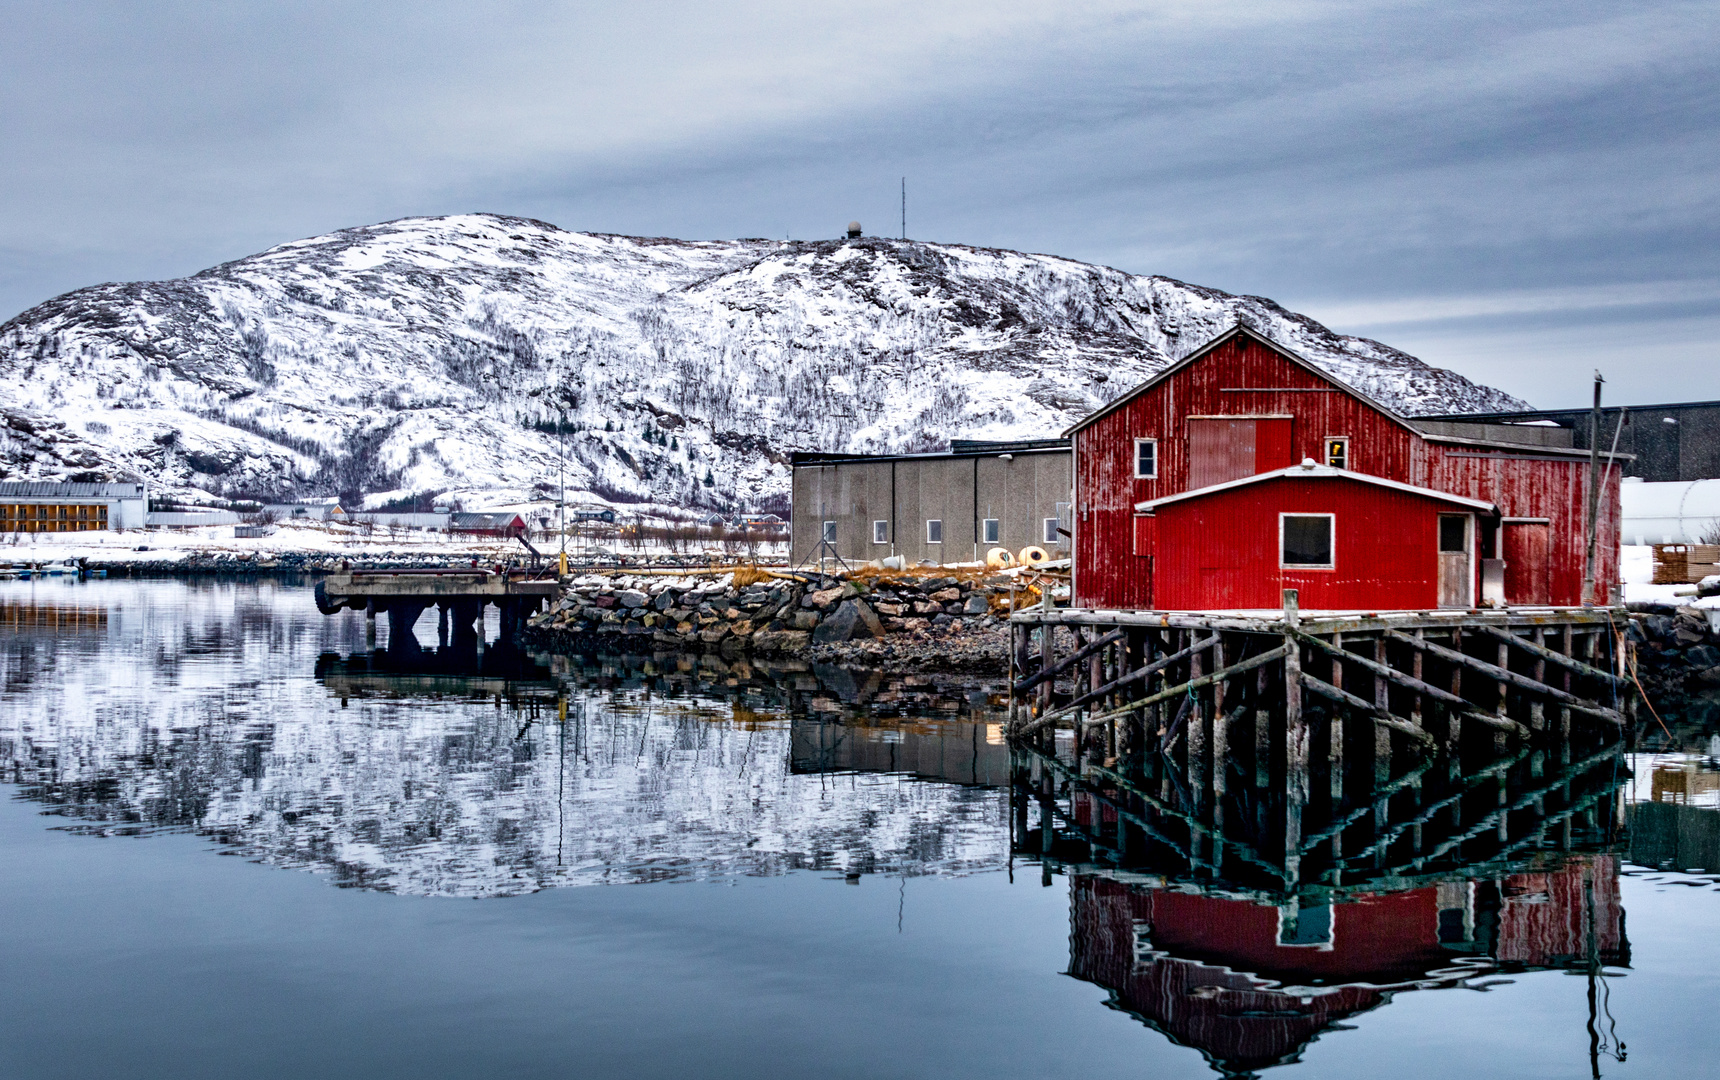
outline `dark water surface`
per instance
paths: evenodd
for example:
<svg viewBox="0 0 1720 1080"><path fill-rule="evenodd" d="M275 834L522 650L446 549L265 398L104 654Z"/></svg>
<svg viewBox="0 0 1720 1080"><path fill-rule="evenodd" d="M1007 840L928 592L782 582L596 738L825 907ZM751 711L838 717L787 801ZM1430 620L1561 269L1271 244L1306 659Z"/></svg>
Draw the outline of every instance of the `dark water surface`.
<svg viewBox="0 0 1720 1080"><path fill-rule="evenodd" d="M1589 794L1595 807L1570 839L1349 891L1325 908L1269 900L1238 885L1150 867L1106 867L1077 820L1052 819L1054 858L1012 817L1011 762L990 687L658 658L567 663L491 650L481 659L402 648L369 654L357 615L318 616L308 588L272 583L0 582L0 977L0 1074L19 1077L748 1076L1475 1076L1706 1075L1720 1059L1720 776L1698 759L1621 759Z"/></svg>

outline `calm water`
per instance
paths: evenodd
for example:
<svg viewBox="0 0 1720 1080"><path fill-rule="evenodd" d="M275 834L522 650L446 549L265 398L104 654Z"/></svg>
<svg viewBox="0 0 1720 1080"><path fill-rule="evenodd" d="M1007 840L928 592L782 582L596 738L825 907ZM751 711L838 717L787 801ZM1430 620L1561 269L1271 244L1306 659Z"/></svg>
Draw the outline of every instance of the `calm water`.
<svg viewBox="0 0 1720 1080"><path fill-rule="evenodd" d="M1109 867L1095 838L1104 808L1071 800L1068 819L1012 812L1011 764L986 687L658 659L552 664L491 649L481 661L422 650L367 651L358 616L319 617L307 588L272 584L0 582L0 866L0 1062L17 1077L738 1076L1473 1076L1706 1075L1719 1060L1720 776L1697 760L1619 760L1578 778L1561 797L1592 808L1568 839L1458 847L1431 873L1364 884L1325 908L1268 903L1245 887L1159 866ZM1455 802L1450 829L1472 831L1473 799Z"/></svg>

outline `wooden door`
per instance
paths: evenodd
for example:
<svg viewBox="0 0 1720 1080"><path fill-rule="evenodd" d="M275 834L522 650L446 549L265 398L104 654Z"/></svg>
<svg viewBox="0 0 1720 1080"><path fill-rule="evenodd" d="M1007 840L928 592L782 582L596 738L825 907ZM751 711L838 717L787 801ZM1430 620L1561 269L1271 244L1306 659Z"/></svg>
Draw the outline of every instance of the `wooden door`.
<svg viewBox="0 0 1720 1080"><path fill-rule="evenodd" d="M1505 562L1504 574L1505 598L1508 605L1550 605L1550 523L1543 521L1506 521L1502 527L1502 555Z"/></svg>
<svg viewBox="0 0 1720 1080"><path fill-rule="evenodd" d="M1438 518L1438 605L1443 608L1467 608L1472 607L1473 573L1471 556L1474 530L1471 514L1440 514Z"/></svg>
<svg viewBox="0 0 1720 1080"><path fill-rule="evenodd" d="M1192 418L1186 421L1189 462L1188 490L1193 490L1253 475L1255 471L1256 449L1256 423L1254 419Z"/></svg>

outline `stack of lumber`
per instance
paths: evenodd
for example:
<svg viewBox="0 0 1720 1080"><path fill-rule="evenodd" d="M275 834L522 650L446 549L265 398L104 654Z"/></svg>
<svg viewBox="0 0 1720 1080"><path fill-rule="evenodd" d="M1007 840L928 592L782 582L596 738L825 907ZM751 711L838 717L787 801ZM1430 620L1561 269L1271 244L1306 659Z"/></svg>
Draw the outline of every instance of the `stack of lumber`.
<svg viewBox="0 0 1720 1080"><path fill-rule="evenodd" d="M1720 575L1720 545L1692 544L1654 544L1653 584L1682 584L1695 583L1710 575Z"/></svg>

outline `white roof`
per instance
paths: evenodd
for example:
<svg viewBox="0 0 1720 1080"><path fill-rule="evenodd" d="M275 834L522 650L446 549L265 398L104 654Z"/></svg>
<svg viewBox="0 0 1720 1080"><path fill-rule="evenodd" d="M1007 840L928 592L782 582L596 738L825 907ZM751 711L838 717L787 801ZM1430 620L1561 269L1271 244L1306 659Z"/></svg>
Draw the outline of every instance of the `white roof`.
<svg viewBox="0 0 1720 1080"><path fill-rule="evenodd" d="M1279 478L1306 480L1315 479L1331 479L1361 482L1434 499L1489 514L1499 513L1495 504L1353 471L1316 464L1312 459L1304 459L1302 464L1142 502L1135 504L1135 512L1150 512L1161 506L1178 501L1201 497L1222 491Z"/></svg>

